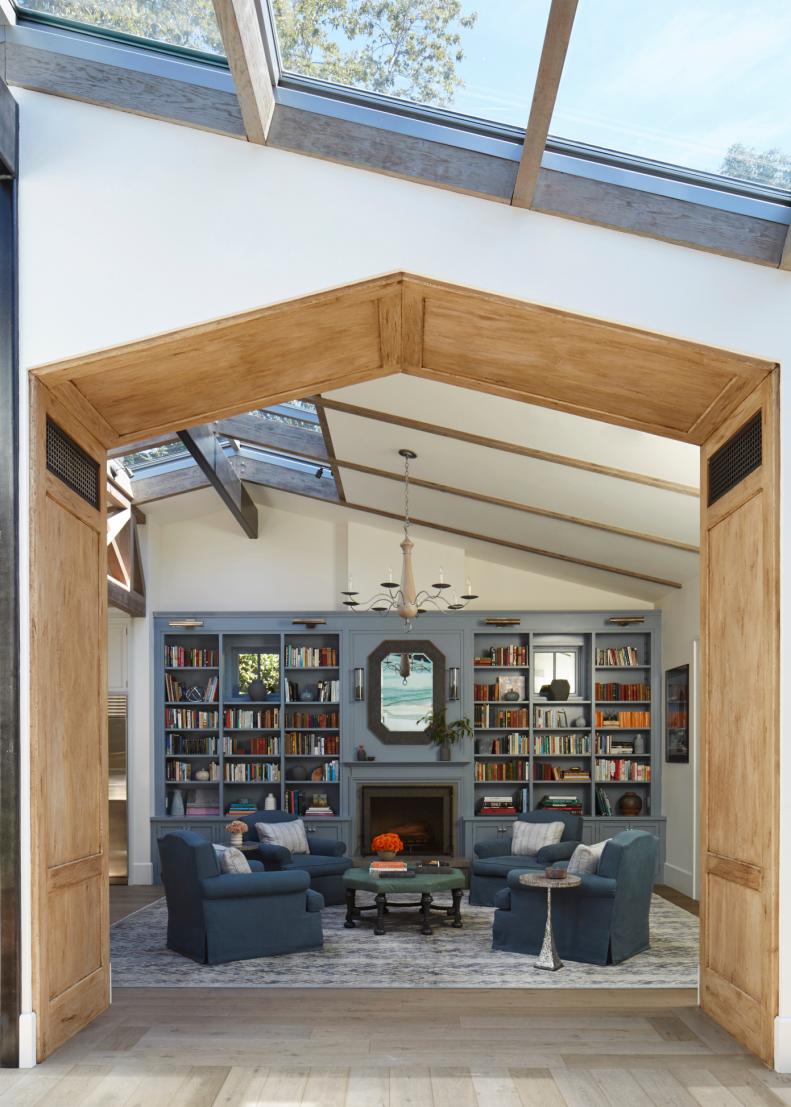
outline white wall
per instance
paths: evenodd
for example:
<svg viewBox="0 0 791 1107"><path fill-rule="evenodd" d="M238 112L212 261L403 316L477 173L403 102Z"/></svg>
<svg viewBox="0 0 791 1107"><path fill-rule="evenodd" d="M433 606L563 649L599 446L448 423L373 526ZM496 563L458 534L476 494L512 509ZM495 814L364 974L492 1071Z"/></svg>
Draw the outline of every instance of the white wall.
<svg viewBox="0 0 791 1107"><path fill-rule="evenodd" d="M693 898L699 898L699 759L699 683L696 668L699 658L700 616L700 580L697 574L679 590L669 594L656 605L662 610L662 672L687 663L690 667L691 699L690 706L690 759L688 764L662 762L662 807L667 819L667 848L664 877L666 883ZM664 736L664 715L662 724Z"/></svg>
<svg viewBox="0 0 791 1107"><path fill-rule="evenodd" d="M407 270L767 357L787 366L791 361L791 274L473 198L70 101L17 90L21 110L20 291L22 373L33 365L396 269ZM791 809L786 805L781 818L780 939L780 1032L791 1025L791 885L783 858L791 856ZM791 596L785 589L782 600L782 689L791 686ZM791 787L791 715L782 702L781 795ZM781 575L788 580L791 535L786 507L782 513ZM783 437L791 437L791 400L785 387L781 395ZM778 1038L780 1065L791 1066L791 1039ZM27 459L25 390L23 386L21 458ZM26 520L27 488L23 463L21 516ZM23 974L29 978L29 945L23 952ZM27 532L22 528L22 565L26 566ZM23 680L29 653L22 643ZM21 890L26 904L30 883Z"/></svg>

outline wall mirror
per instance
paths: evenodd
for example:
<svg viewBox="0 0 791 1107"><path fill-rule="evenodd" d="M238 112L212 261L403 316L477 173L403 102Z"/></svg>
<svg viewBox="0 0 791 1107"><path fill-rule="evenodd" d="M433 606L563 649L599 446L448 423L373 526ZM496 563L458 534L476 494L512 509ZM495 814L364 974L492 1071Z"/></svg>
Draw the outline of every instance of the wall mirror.
<svg viewBox="0 0 791 1107"><path fill-rule="evenodd" d="M430 641L409 639L384 641L368 656L368 724L370 731L386 744L427 744L425 716L444 707L445 655Z"/></svg>

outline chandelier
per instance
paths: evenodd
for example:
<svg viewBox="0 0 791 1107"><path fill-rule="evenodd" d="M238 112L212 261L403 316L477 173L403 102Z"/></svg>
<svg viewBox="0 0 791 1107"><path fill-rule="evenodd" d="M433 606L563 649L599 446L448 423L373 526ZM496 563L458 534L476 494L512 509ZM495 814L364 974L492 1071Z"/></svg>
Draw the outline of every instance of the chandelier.
<svg viewBox="0 0 791 1107"><path fill-rule="evenodd" d="M414 619L430 607L441 612L463 610L469 602L479 597L471 592L471 582L467 580L465 593L459 596L449 583L445 583L442 568L439 574L439 581L431 585L431 590L416 590L412 561L413 543L409 536L410 521L409 514L409 464L418 457L412 450L402 449L397 452L404 460L404 537L400 545L402 553L402 565L400 585L392 580L392 572L388 570L388 580L381 582L380 587L384 590L363 603L357 598L359 593L352 588L352 578L348 579L348 590L342 592L343 604L353 611L367 611L375 613L389 613L395 610L404 621L406 631L410 630Z"/></svg>

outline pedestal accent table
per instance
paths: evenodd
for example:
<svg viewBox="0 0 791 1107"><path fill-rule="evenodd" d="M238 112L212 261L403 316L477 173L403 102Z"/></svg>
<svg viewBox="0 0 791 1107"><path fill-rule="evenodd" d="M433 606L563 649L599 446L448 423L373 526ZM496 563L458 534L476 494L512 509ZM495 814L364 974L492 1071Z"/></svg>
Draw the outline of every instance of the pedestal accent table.
<svg viewBox="0 0 791 1107"><path fill-rule="evenodd" d="M561 879L551 879L542 874L524 873L519 876L519 883L527 887L543 888L547 889L547 911L545 931L542 947L538 959L535 963L536 968L551 971L556 971L563 967L563 963L560 959L557 952L552 925L551 906L552 891L578 887L581 883L581 877L574 875L568 875Z"/></svg>

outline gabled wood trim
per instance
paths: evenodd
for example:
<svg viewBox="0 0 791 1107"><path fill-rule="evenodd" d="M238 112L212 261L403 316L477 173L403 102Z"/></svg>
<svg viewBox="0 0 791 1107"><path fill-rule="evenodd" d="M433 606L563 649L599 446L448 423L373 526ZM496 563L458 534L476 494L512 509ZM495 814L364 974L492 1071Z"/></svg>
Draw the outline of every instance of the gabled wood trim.
<svg viewBox="0 0 791 1107"><path fill-rule="evenodd" d="M577 0L552 0L536 80L520 163L511 202L513 206L529 208L532 204L570 39L577 7Z"/></svg>
<svg viewBox="0 0 791 1107"><path fill-rule="evenodd" d="M339 412L394 425L491 449L577 469L697 498L700 494L695 487L648 476L559 454L555 454L455 429L451 427L432 424L377 410L330 399L324 395L321 400L324 410Z"/></svg>
<svg viewBox="0 0 791 1107"><path fill-rule="evenodd" d="M266 143L274 107L274 92L263 40L263 35L255 0L213 0L215 13L234 82L248 141L262 145Z"/></svg>
<svg viewBox="0 0 791 1107"><path fill-rule="evenodd" d="M410 484L425 489L459 497L481 503L502 507L524 513L601 531L639 541L662 546L697 555L700 551L698 546L662 536L633 531L610 524L515 501L442 484L410 475ZM337 464L339 468L353 471L402 483L404 475L353 462L338 459Z"/></svg>

